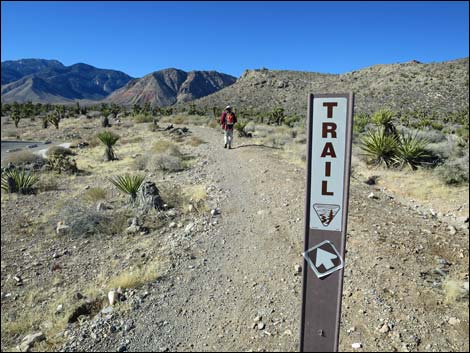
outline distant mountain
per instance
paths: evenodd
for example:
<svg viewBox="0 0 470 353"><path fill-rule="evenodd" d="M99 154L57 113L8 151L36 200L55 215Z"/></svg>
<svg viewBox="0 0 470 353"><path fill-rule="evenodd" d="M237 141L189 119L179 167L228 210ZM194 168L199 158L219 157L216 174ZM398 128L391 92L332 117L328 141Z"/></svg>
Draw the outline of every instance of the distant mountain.
<svg viewBox="0 0 470 353"><path fill-rule="evenodd" d="M34 74L46 69L61 69L65 67L63 64L56 60L34 59L21 59L23 60L9 61L5 61L1 63L1 85L7 84L14 81L18 80L27 75Z"/></svg>
<svg viewBox="0 0 470 353"><path fill-rule="evenodd" d="M465 58L446 62L423 64L415 60L406 63L377 65L343 74L326 74L296 71L277 71L265 69L246 70L236 83L215 93L194 101L198 107L221 107L230 104L237 108L257 112L269 111L276 106L283 107L288 114L307 115L307 93L342 93L350 91L355 92L355 111L360 112L373 112L381 108L389 108L396 111L422 110L440 112L450 112L469 108L469 58Z"/></svg>
<svg viewBox="0 0 470 353"><path fill-rule="evenodd" d="M56 103L73 101L78 99L101 100L117 89L123 86L133 78L128 75L119 71L96 68L90 65L80 63L69 66L65 66L56 60L25 59L16 61L6 61L1 64L2 75L1 97L3 103L12 102L24 102L29 101L47 103Z"/></svg>
<svg viewBox="0 0 470 353"><path fill-rule="evenodd" d="M154 105L163 106L167 106L172 105L178 102L187 102L207 95L215 92L234 83L237 79L232 76L214 71L195 71L187 72L173 68L169 68L151 73L141 78L130 81L123 87L112 93L105 101L125 105L142 104L148 102Z"/></svg>

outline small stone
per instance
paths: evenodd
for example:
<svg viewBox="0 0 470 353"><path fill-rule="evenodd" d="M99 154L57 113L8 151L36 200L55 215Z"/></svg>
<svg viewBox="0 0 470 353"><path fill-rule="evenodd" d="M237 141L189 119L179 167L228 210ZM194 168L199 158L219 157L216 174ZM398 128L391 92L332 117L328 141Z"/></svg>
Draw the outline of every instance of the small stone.
<svg viewBox="0 0 470 353"><path fill-rule="evenodd" d="M118 352L123 352L127 351L127 347L126 345L122 345L118 348Z"/></svg>
<svg viewBox="0 0 470 353"><path fill-rule="evenodd" d="M369 199L378 199L378 198L372 191L368 196Z"/></svg>
<svg viewBox="0 0 470 353"><path fill-rule="evenodd" d="M390 329L387 323L385 323L379 330L380 333L385 333L389 332Z"/></svg>
<svg viewBox="0 0 470 353"><path fill-rule="evenodd" d="M302 271L302 267L299 265L295 265L295 273L301 273Z"/></svg>
<svg viewBox="0 0 470 353"><path fill-rule="evenodd" d="M358 342L357 343L353 343L352 346L353 349L358 349L362 348L362 344Z"/></svg>
<svg viewBox="0 0 470 353"><path fill-rule="evenodd" d="M108 292L108 297L109 303L112 307L116 301L117 297L117 293L113 290L112 290Z"/></svg>
<svg viewBox="0 0 470 353"><path fill-rule="evenodd" d="M259 322L263 319L262 318L261 316L257 316L254 318L254 322Z"/></svg>
<svg viewBox="0 0 470 353"><path fill-rule="evenodd" d="M57 235L61 236L66 235L69 231L70 227L64 224L66 223L62 221L59 221L57 224L56 231Z"/></svg>
<svg viewBox="0 0 470 353"><path fill-rule="evenodd" d="M59 304L56 309L56 314L59 314L63 312L63 304Z"/></svg>
<svg viewBox="0 0 470 353"><path fill-rule="evenodd" d="M105 203L101 202L98 202L96 209L98 212L107 210L108 208L108 207Z"/></svg>
<svg viewBox="0 0 470 353"><path fill-rule="evenodd" d="M90 189L90 187L91 186L87 185L83 188L86 190Z"/></svg>
<svg viewBox="0 0 470 353"><path fill-rule="evenodd" d="M194 207L191 203L188 207L188 211L191 212L193 211Z"/></svg>
<svg viewBox="0 0 470 353"><path fill-rule="evenodd" d="M176 227L176 223L175 222L171 222L169 225L169 228L175 228Z"/></svg>
<svg viewBox="0 0 470 353"><path fill-rule="evenodd" d="M184 230L186 234L192 233L190 232L192 231L194 227L194 223L189 223L185 228L185 230Z"/></svg>
<svg viewBox="0 0 470 353"><path fill-rule="evenodd" d="M450 225L449 224L448 229L450 235L455 235L457 232L454 226Z"/></svg>
<svg viewBox="0 0 470 353"><path fill-rule="evenodd" d="M451 325L456 325L460 323L460 320L458 318L452 317L450 319L449 317L448 323Z"/></svg>
<svg viewBox="0 0 470 353"><path fill-rule="evenodd" d="M355 331L355 327L352 327L348 329L347 332L347 333L351 333Z"/></svg>
<svg viewBox="0 0 470 353"><path fill-rule="evenodd" d="M263 322L259 322L257 326L258 330L263 330L265 328L265 324Z"/></svg>

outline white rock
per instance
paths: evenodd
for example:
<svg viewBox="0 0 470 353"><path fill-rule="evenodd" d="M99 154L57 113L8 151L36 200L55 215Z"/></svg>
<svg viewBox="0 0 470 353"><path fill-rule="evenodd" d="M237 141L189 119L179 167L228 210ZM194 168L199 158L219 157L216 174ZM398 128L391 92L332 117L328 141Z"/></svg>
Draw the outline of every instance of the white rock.
<svg viewBox="0 0 470 353"><path fill-rule="evenodd" d="M358 342L357 343L353 343L352 346L353 349L358 349L362 348L362 344Z"/></svg>
<svg viewBox="0 0 470 353"><path fill-rule="evenodd" d="M265 328L265 324L263 322L259 322L257 326L259 330L263 330Z"/></svg>
<svg viewBox="0 0 470 353"><path fill-rule="evenodd" d="M35 343L42 341L45 339L45 335L41 332L39 332L34 334L28 335L24 337L21 343L18 347L21 352L28 352Z"/></svg>
<svg viewBox="0 0 470 353"><path fill-rule="evenodd" d="M299 265L295 265L295 272L297 273L301 273L302 271L302 267Z"/></svg>
<svg viewBox="0 0 470 353"><path fill-rule="evenodd" d="M126 229L126 233L129 234L134 234L140 231L140 227L137 223L137 219L135 218L132 219L132 224Z"/></svg>
<svg viewBox="0 0 470 353"><path fill-rule="evenodd" d="M117 293L113 290L112 290L108 292L108 297L109 303L112 307L116 301L117 297Z"/></svg>
<svg viewBox="0 0 470 353"><path fill-rule="evenodd" d="M379 332L384 333L390 332L388 331L390 330L388 325L386 322L379 330Z"/></svg>
<svg viewBox="0 0 470 353"><path fill-rule="evenodd" d="M175 228L176 227L176 223L175 222L171 222L169 225L170 228Z"/></svg>
<svg viewBox="0 0 470 353"><path fill-rule="evenodd" d="M102 202L98 202L97 205L96 209L98 212L107 210L109 208Z"/></svg>
<svg viewBox="0 0 470 353"><path fill-rule="evenodd" d="M448 229L450 235L455 235L457 231L456 230L454 226L450 225L449 224Z"/></svg>
<svg viewBox="0 0 470 353"><path fill-rule="evenodd" d="M456 325L460 323L460 320L458 318L452 317L450 319L449 317L448 323L451 325Z"/></svg>
<svg viewBox="0 0 470 353"><path fill-rule="evenodd" d="M65 235L69 232L70 228L69 226L65 225L65 222L61 221L60 220L57 224L56 231L57 235L61 236Z"/></svg>
<svg viewBox="0 0 470 353"><path fill-rule="evenodd" d="M368 196L369 199L378 199L378 198L372 191Z"/></svg>
<svg viewBox="0 0 470 353"><path fill-rule="evenodd" d="M194 223L189 223L185 228L185 230L184 230L186 234L188 234L192 231L194 227Z"/></svg>
<svg viewBox="0 0 470 353"><path fill-rule="evenodd" d="M254 318L254 322L260 322L262 318L261 316L257 316Z"/></svg>
<svg viewBox="0 0 470 353"><path fill-rule="evenodd" d="M188 211L191 212L193 211L194 207L191 203L188 207Z"/></svg>
<svg viewBox="0 0 470 353"><path fill-rule="evenodd" d="M56 309L56 314L59 314L63 312L63 304L59 304Z"/></svg>

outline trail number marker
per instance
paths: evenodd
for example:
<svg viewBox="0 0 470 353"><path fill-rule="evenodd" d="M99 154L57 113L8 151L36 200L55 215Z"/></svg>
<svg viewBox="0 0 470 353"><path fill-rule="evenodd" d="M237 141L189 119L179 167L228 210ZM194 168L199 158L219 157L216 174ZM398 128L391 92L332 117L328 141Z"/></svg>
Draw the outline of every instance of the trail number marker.
<svg viewBox="0 0 470 353"><path fill-rule="evenodd" d="M303 293L301 323L300 352L320 352L337 351L338 347L344 260L349 192L352 122L354 93L347 94L310 94L308 104L308 152L306 214L304 250Z"/></svg>

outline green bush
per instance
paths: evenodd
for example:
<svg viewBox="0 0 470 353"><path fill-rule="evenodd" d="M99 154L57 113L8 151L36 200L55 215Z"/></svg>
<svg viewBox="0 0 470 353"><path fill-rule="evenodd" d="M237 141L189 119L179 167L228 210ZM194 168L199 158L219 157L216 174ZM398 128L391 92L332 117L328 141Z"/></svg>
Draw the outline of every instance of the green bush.
<svg viewBox="0 0 470 353"><path fill-rule="evenodd" d="M5 190L6 192L26 194L33 193L35 189L35 186L39 179L37 176L27 172L16 169L12 169L3 172L1 176L1 189Z"/></svg>
<svg viewBox="0 0 470 353"><path fill-rule="evenodd" d="M146 123L153 122L153 116L149 114L145 114L141 113L142 114L137 114L133 116L133 119L135 123Z"/></svg>
<svg viewBox="0 0 470 353"><path fill-rule="evenodd" d="M375 165L379 165L384 164L388 167L393 164L393 159L396 155L398 144L397 138L395 136L387 135L383 127L375 131L368 131L365 136L361 139L360 143L360 147L364 152L364 154L368 160L368 162Z"/></svg>

